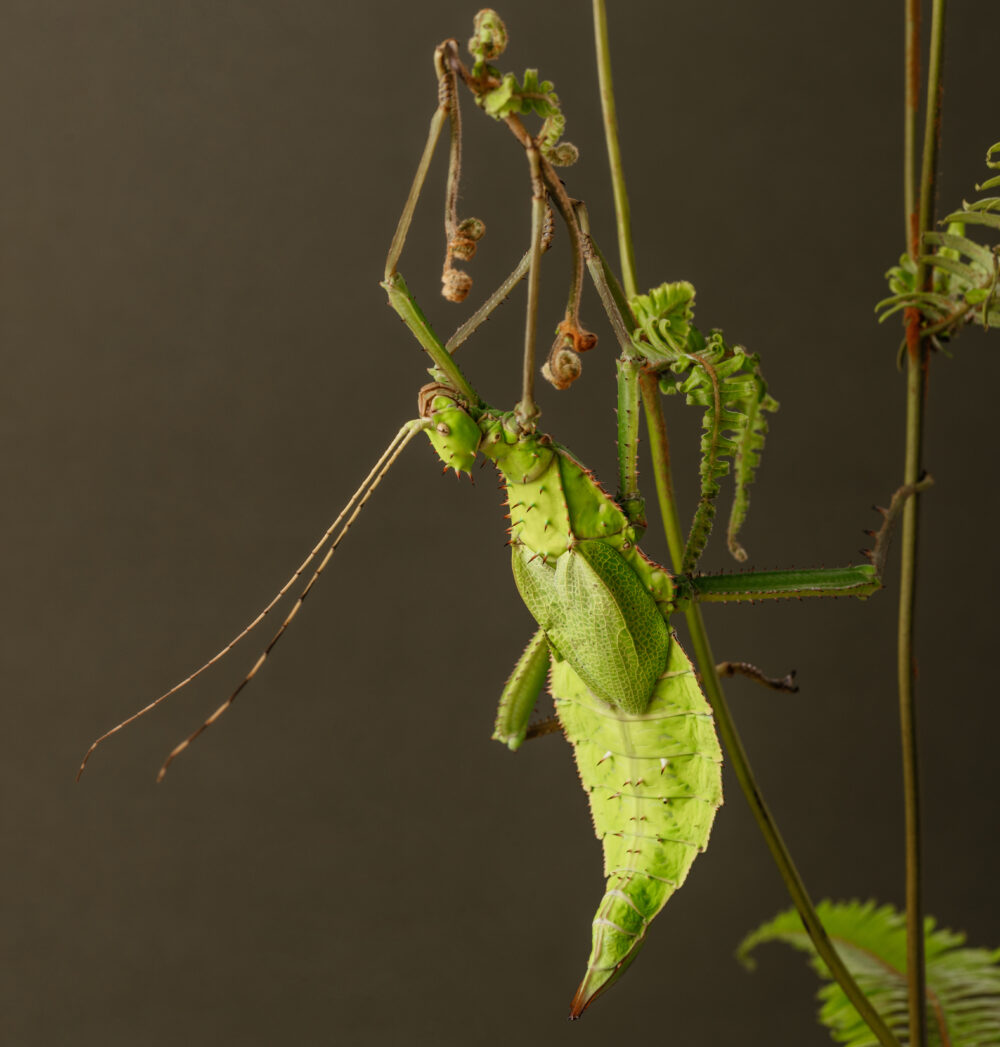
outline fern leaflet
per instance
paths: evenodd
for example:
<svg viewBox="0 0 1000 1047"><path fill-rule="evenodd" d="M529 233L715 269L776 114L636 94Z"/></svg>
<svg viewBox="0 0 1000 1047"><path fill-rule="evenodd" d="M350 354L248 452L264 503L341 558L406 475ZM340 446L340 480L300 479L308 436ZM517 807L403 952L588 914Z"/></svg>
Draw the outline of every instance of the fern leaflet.
<svg viewBox="0 0 1000 1047"><path fill-rule="evenodd" d="M945 232L929 232L924 235L922 246L927 253L918 257L916 264L907 254L886 274L892 295L876 305L880 322L902 309L917 308L922 316L921 337L928 338L939 349L966 324L975 323L986 329L1000 323L1000 196L986 196L972 202L963 201L962 207L941 220L948 225ZM998 242L988 246L966 236L967 224L997 233ZM928 266L933 272L933 282L929 291L916 287L917 263ZM993 155L1000 156L999 141L987 150L986 161L988 168L1000 170L1000 160L992 160ZM976 186L977 191L1000 187L1000 176L995 176Z"/></svg>
<svg viewBox="0 0 1000 1047"><path fill-rule="evenodd" d="M776 411L779 405L767 392L757 357L740 346L728 345L719 330L712 330L706 339L693 324L694 287L685 281L665 284L632 299L631 306L638 325L632 336L633 346L660 375L660 389L666 394L682 393L687 403L704 407L700 471L701 493L684 552L682 572L693 572L713 525L720 479L733 467L735 491L726 540L731 553L738 561L745 561L748 555L736 538L749 508L749 489L759 462L768 426L763 413Z"/></svg>
<svg viewBox="0 0 1000 1047"><path fill-rule="evenodd" d="M928 1047L997 1047L1000 1043L1000 950L964 948L965 935L945 929L936 929L931 917L925 923ZM889 905L877 907L875 901L822 902L816 909L845 964L892 1031L905 1042L908 1023L905 917ZM831 1031L835 1042L853 1047L868 1047L878 1042L837 984L831 981L819 990L820 1020ZM788 909L747 936L740 945L736 955L749 970L756 966L751 951L764 942L779 940L810 954L813 966L824 980L831 978L824 963L819 959L796 911Z"/></svg>

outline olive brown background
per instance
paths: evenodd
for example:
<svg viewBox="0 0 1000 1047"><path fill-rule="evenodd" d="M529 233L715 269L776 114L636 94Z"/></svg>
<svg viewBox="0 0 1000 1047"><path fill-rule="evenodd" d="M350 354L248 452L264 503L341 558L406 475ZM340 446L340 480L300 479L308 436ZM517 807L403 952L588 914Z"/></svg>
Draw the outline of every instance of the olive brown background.
<svg viewBox="0 0 1000 1047"><path fill-rule="evenodd" d="M601 894L600 853L566 744L548 737L513 755L489 740L495 698L533 626L513 587L492 470L458 484L415 442L373 498L292 630L238 705L155 786L159 760L219 702L252 662L263 636L97 753L79 786L72 777L90 740L201 663L258 611L296 565L414 407L427 362L378 289L384 256L434 108L433 45L469 33L473 5L328 4L317 0L4 0L0 6L0 440L3 711L0 1038L9 1045L589 1044L650 1034L672 1044L826 1044L813 1019L815 980L799 956L771 946L748 975L731 955L742 935L788 903L732 775L709 849L658 921L630 974L574 1026L563 1018L588 953L590 919ZM698 286L698 320L759 352L781 411L774 418L745 537L755 567L852 561L902 472L903 383L894 366L898 326L876 327L871 309L900 250L901 4L804 4L612 4L612 44L641 285L688 277ZM919 637L928 910L981 945L998 945L996 799L996 341L972 331L932 371L926 459L938 482L925 501ZM876 599L708 609L716 655L799 672L801 694L783 697L735 680L730 699L765 791L813 895L902 901L901 808L894 700L894 570ZM502 10L512 37L504 68L536 67L557 85L582 161L565 175L571 193L589 202L597 237L613 251L614 231L586 4L509 1ZM955 3L949 32L941 200L948 207L985 177L984 148L1000 137L995 73L1000 6ZM467 165L461 210L486 221L472 297L495 284L526 246L529 206L525 162L507 133L466 103ZM603 338L571 393L543 390L543 424L613 484L613 340L589 291L583 314ZM460 355L469 377L492 403L512 405L518 393L522 290ZM439 155L401 267L435 325L445 333L468 313L437 298L444 154ZM693 506L699 417L673 400L668 405L681 499ZM568 259L563 235L545 264L541 336L561 315ZM705 566L727 566L717 539ZM646 549L665 555L652 527Z"/></svg>

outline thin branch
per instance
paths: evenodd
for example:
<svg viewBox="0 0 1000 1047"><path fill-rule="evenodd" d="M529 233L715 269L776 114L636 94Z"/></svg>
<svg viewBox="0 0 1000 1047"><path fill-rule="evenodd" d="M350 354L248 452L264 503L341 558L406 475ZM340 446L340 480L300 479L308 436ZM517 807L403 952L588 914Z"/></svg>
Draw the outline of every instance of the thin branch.
<svg viewBox="0 0 1000 1047"><path fill-rule="evenodd" d="M617 222L618 240L624 287L629 298L637 294L637 279L630 221L630 213L618 135L617 119L612 79L606 10L604 0L593 0L594 28L599 84L606 141L610 166Z"/></svg>
<svg viewBox="0 0 1000 1047"><path fill-rule="evenodd" d="M909 499L903 509L897 667L903 779L906 871L907 955L910 1045L921 1047L926 1043L926 988L922 888L922 856L917 717L915 695L916 664L914 647L917 588L917 560L920 496ZM930 230L933 218L936 173L940 128L945 0L933 0L920 192L917 221L912 222L908 248L916 263L915 289L927 291L932 275L919 248L924 234ZM912 308L905 312L907 353L907 409L904 484L916 484L923 470L923 421L930 342L921 338L919 310ZM915 124L915 100L919 90L919 63L911 49L907 63L907 125ZM915 0L906 0L910 34L919 33L919 8ZM912 187L908 188L908 214L913 215ZM905 161L912 166L912 155Z"/></svg>

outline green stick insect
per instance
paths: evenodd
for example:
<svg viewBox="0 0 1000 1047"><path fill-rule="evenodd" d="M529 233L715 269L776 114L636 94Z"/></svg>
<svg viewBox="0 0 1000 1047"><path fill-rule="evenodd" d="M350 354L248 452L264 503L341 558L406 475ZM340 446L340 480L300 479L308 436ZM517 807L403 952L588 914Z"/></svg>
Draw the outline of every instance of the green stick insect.
<svg viewBox="0 0 1000 1047"><path fill-rule="evenodd" d="M736 540L766 432L765 414L776 410L754 356L726 342L718 330L704 336L693 324L694 289L687 283L667 284L627 300L589 232L586 209L568 196L553 166L573 162L577 150L560 139L565 122L551 86L529 69L522 82L488 64L505 49L506 30L496 13L485 9L476 16L470 69L461 62L455 40L446 41L434 52L440 97L423 155L388 255L383 286L393 307L432 358L431 381L419 393L419 417L405 424L315 548L261 613L205 665L93 743L80 772L97 745L201 675L259 623L322 553L322 559L276 633L236 690L192 735L170 752L159 774L230 707L284 633L347 531L388 470L417 433L425 432L445 467L465 473L480 454L495 465L506 491L514 581L538 627L501 693L494 737L514 751L527 739L560 728L572 748L604 854L606 888L593 922L592 951L569 1013L576 1019L633 961L650 924L686 876L707 842L721 798L721 745L699 675L673 632L670 616L702 602L818 595L869 595L879 588L889 524L908 491L895 497L866 565L839 569L700 576L694 571L711 529L720 478L733 471L736 491L727 540L736 559L747 558ZM451 124L451 148L445 215L447 242L442 291L450 300L464 300L472 281L454 262L470 260L485 229L477 219L458 220L456 209L461 156L458 83L470 88L478 105L509 128L526 153L532 190L531 245L515 271L445 345L437 337L396 268L435 147L445 123ZM583 271L589 270L622 351L618 366L619 482L617 497L611 497L573 453L537 428L539 413L534 396L535 334L541 259L551 237L555 211L568 231L573 260L567 309L542 372L556 388L567 388L581 373L579 354L597 343L578 318ZM648 414L659 486L665 485L666 464L656 452L657 387L704 409L700 500L676 575L648 559L637 546L646 526L636 467L641 399ZM511 411L499 410L483 401L451 356L524 277L528 279L522 398ZM752 665L725 662L720 672L746 674L770 686L793 690L792 679L770 680ZM533 711L547 681L557 716L532 724ZM534 113L544 119L539 133L531 135L520 117Z"/></svg>

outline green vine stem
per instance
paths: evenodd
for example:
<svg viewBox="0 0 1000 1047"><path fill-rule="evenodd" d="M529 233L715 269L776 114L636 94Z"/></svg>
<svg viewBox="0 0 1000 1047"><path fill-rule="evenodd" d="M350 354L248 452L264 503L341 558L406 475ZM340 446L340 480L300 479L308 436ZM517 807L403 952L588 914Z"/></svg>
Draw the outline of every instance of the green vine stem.
<svg viewBox="0 0 1000 1047"><path fill-rule="evenodd" d="M703 686L712 707L719 733L737 779L795 907L812 942L831 973L883 1047L899 1047L898 1042L855 981L830 940L760 789L732 717L720 682L700 607L694 602L684 611ZM675 571L679 571L683 557L684 541L678 521L670 479L668 442L657 383L652 375L645 374L641 383L660 512Z"/></svg>
<svg viewBox="0 0 1000 1047"><path fill-rule="evenodd" d="M920 92L920 29L921 17L920 0L904 0L905 5L904 48L904 107L903 194L905 229L905 239L911 256L915 261L919 253L919 242L916 232L918 205L916 197L916 142Z"/></svg>
<svg viewBox="0 0 1000 1047"><path fill-rule="evenodd" d="M626 295L630 298L638 293L634 252L631 231L630 209L627 195L619 141L616 110L613 88L606 10L604 0L593 0L594 31L597 57L598 76L606 143L608 152L617 222L620 262Z"/></svg>
<svg viewBox="0 0 1000 1047"><path fill-rule="evenodd" d="M901 533L901 570L898 618L898 653L897 666L903 778L905 832L908 998L910 1042L913 1047L923 1047L926 1042L926 987L922 890L921 826L915 685L916 667L914 648L917 587L917 560L920 495L911 498L904 509ZM907 45L906 64L904 203L907 209L908 249L917 266L915 288L925 290L931 277L926 264L920 261L922 236L931 229L940 128L945 0L933 1L920 192L915 200L913 184L915 139L919 96L919 0L906 0ZM916 483L922 471L923 417L930 349L930 341L921 337L919 312L915 309L906 311L907 407L904 483Z"/></svg>
<svg viewBox="0 0 1000 1047"><path fill-rule="evenodd" d="M722 741L740 785L795 906L812 941L833 976L884 1047L899 1047L899 1044L848 971L824 929L803 882L759 788L726 701L699 606L693 603L684 610L704 688L711 704ZM636 285L629 214L619 147L611 76L605 0L592 0L605 132L615 190L616 217L626 292L635 294ZM668 438L656 378L648 372L640 377L640 389L645 412L660 513L675 573L680 571L685 548L672 487Z"/></svg>

